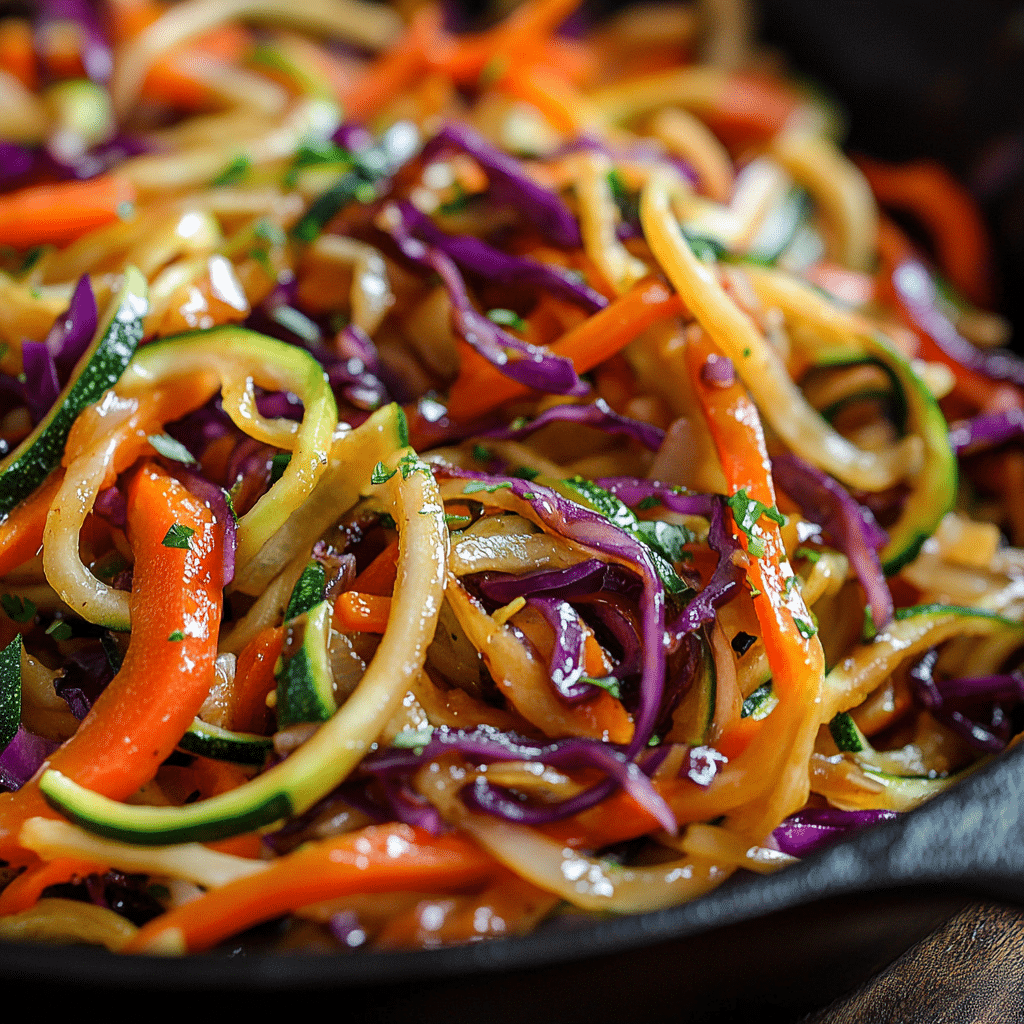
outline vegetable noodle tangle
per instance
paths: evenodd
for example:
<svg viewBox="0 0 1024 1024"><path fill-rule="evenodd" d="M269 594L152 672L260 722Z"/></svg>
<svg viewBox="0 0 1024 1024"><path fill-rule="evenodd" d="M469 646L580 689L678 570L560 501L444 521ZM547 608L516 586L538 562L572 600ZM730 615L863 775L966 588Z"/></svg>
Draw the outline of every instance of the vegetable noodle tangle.
<svg viewBox="0 0 1024 1024"><path fill-rule="evenodd" d="M200 952L270 921L288 946L421 947L523 933L565 909L636 913L695 899L739 871L773 872L851 830L910 811L1006 747L1020 723L1024 543L1024 364L1004 349L1005 324L979 307L988 298L984 233L962 189L936 166L850 162L838 148L833 110L760 68L735 18L709 40L699 8L630 9L581 38L559 35L573 0L529 0L483 31L453 32L435 5L406 5L406 17L367 1L68 0L38 5L33 21L2 20L0 255L0 937L97 943L122 952ZM888 216L916 219L939 263L912 245Z"/></svg>

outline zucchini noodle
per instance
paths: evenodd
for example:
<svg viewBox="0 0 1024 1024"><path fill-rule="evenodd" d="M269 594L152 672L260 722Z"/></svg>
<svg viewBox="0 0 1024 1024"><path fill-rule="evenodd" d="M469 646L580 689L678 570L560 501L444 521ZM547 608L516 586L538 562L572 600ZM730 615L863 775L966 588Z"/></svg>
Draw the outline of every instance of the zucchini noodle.
<svg viewBox="0 0 1024 1024"><path fill-rule="evenodd" d="M835 138L837 118L755 50L746 2L626 10L582 38L560 38L570 0L527 0L484 30L452 33L435 7L393 8L360 0L154 0L132 5L96 0L98 22L78 25L66 54L47 43L51 4L7 27L27 47L0 76L0 137L5 156L0 202L0 861L0 938L176 955L244 949L251 928L284 917L336 949L434 946L543 929L561 910L629 914L669 909L744 874L783 870L825 844L931 800L1014 743L1024 708L1023 374L996 317L962 297L986 292L949 240L984 235L957 183L921 217L939 265L887 220L892 195L914 212L912 171L847 160Z"/></svg>

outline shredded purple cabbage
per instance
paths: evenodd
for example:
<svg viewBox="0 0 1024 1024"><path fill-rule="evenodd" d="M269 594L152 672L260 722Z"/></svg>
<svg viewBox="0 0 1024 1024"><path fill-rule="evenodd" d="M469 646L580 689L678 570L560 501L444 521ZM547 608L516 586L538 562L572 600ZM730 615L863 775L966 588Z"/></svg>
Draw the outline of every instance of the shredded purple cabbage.
<svg viewBox="0 0 1024 1024"><path fill-rule="evenodd" d="M597 769L608 775L608 781L558 803L539 805L525 803L506 790L480 779L461 795L468 806L513 821L535 825L563 819L591 807L617 788L623 788L667 830L674 833L677 826L671 811L641 768L614 745L578 738L569 738L541 744L483 725L470 731L441 728L434 729L428 742L413 750L391 748L371 754L362 762L361 769L379 777L410 774L423 764L449 752L456 752L478 764L514 761L527 761L567 770Z"/></svg>
<svg viewBox="0 0 1024 1024"><path fill-rule="evenodd" d="M577 221L565 203L554 193L539 185L526 174L516 160L497 149L475 130L462 123L447 122L423 150L424 159L430 159L445 148L456 148L472 156L488 176L491 192L502 201L514 207L530 219L549 240L562 248L578 248L582 243Z"/></svg>
<svg viewBox="0 0 1024 1024"><path fill-rule="evenodd" d="M918 702L938 720L955 732L974 748L987 753L996 753L1005 748L1010 736L1011 724L1004 704L1016 705L1024 701L1024 677L1019 672L984 677L937 680L933 675L939 652L932 648L910 669L909 676Z"/></svg>
<svg viewBox="0 0 1024 1024"><path fill-rule="evenodd" d="M504 331L472 306L462 277L453 260L436 248L430 247L411 236L406 218L411 207L407 202L387 207L392 214L388 227L391 236L406 259L439 275L451 299L453 326L466 341L504 375L525 385L539 390L561 394L581 394L587 388L580 380L570 360L523 341Z"/></svg>
<svg viewBox="0 0 1024 1024"><path fill-rule="evenodd" d="M855 831L860 831L882 821L896 820L898 813L890 810L872 810L846 811L827 807L805 809L783 821L772 833L771 838L781 852L796 857L804 857Z"/></svg>
<svg viewBox="0 0 1024 1024"><path fill-rule="evenodd" d="M411 232L425 243L443 252L457 263L461 269L500 283L528 285L544 289L592 313L604 308L608 303L604 296L562 268L530 258L511 255L474 236L450 235L440 230L426 214L411 206L403 207L403 213Z"/></svg>
<svg viewBox="0 0 1024 1024"><path fill-rule="evenodd" d="M733 558L734 553L742 550L738 541L725 526L724 503L720 500L714 503L709 523L708 545L719 555L717 565L706 587L689 601L681 613L669 626L670 633L677 641L683 636L694 632L703 625L714 621L719 607L738 595L746 578L746 569L742 563L737 563Z"/></svg>
<svg viewBox="0 0 1024 1024"><path fill-rule="evenodd" d="M527 423L513 422L510 426L481 431L479 436L502 440L520 440L553 422L568 422L592 427L610 434L623 434L632 438L652 451L658 451L664 439L664 431L652 425L620 415L612 410L604 400L599 398L590 404L560 404L552 406Z"/></svg>
<svg viewBox="0 0 1024 1024"><path fill-rule="evenodd" d="M717 500L714 495L692 494L676 486L655 481L632 477L621 476L600 478L594 482L629 507L634 509L645 503L655 503L682 515L700 516L710 520Z"/></svg>
<svg viewBox="0 0 1024 1024"><path fill-rule="evenodd" d="M549 664L549 675L560 696L568 702L573 703L595 696L599 688L586 681L584 664L586 633L580 616L569 602L555 597L535 596L528 599L527 604L537 609L553 629L555 640Z"/></svg>
<svg viewBox="0 0 1024 1024"><path fill-rule="evenodd" d="M616 563L607 563L597 559L587 559L575 565L561 569L537 571L520 575L485 573L476 579L478 588L483 595L500 605L504 605L521 596L546 595L567 599L590 596L600 591L608 591L626 594L634 597L639 596L642 584L639 579L624 567Z"/></svg>
<svg viewBox="0 0 1024 1024"><path fill-rule="evenodd" d="M32 733L19 724L16 734L0 755L0 787L8 791L14 791L18 789L34 775L42 763L57 747L57 743Z"/></svg>
<svg viewBox="0 0 1024 1024"><path fill-rule="evenodd" d="M847 557L864 590L876 629L883 629L892 621L894 605L877 552L889 539L869 510L855 501L843 487L829 476L793 454L782 454L772 458L772 473L779 487L796 503L807 518L819 524L831 540Z"/></svg>
<svg viewBox="0 0 1024 1024"><path fill-rule="evenodd" d="M964 455L998 446L1010 440L1024 436L1024 409L1013 408L1001 412L985 413L969 419L957 421L949 427L949 443L957 455Z"/></svg>
<svg viewBox="0 0 1024 1024"><path fill-rule="evenodd" d="M98 319L96 303L87 274L83 275L74 290L69 308L56 319L46 338L41 342L26 340L22 342L23 379L17 388L34 424L40 422L54 405L62 388L70 380L75 366L90 344L97 328Z"/></svg>
<svg viewBox="0 0 1024 1024"><path fill-rule="evenodd" d="M639 703L636 715L634 737L627 751L627 756L633 756L647 745L659 716L664 693L666 665L665 630L665 591L645 545L598 513L568 500L549 488L518 478L500 478L439 463L433 467L436 475L474 481L485 486L510 490L519 499L529 504L535 516L556 534L629 564L644 582L640 603L642 640L645 655L640 682Z"/></svg>
<svg viewBox="0 0 1024 1024"><path fill-rule="evenodd" d="M50 25L71 22L79 29L82 49L81 53L83 66L88 77L99 84L106 84L110 79L113 69L113 56L112 51L93 4L86 0L36 0L37 32L45 32Z"/></svg>
<svg viewBox="0 0 1024 1024"><path fill-rule="evenodd" d="M1024 360L1007 350L1000 349L984 350L978 348L960 334L941 310L936 287L927 267L919 260L907 257L896 268L892 277L893 285L915 325L931 337L944 353L961 365L994 380L1024 385Z"/></svg>

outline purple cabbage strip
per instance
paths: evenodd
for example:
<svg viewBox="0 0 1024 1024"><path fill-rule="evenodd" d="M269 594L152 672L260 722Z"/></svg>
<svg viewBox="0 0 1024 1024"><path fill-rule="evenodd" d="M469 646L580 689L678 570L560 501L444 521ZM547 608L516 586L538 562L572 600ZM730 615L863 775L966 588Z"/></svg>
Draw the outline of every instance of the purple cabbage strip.
<svg viewBox="0 0 1024 1024"><path fill-rule="evenodd" d="M981 350L959 334L954 325L940 309L937 290L926 266L918 259L905 259L896 268L892 277L894 287L916 326L928 334L945 354L963 366L996 381L1006 381L1024 386L1024 360L1007 350Z"/></svg>
<svg viewBox="0 0 1024 1024"><path fill-rule="evenodd" d="M643 770L624 753L610 744L579 738L557 740L543 745L484 725L470 731L454 730L443 727L434 730L429 741L417 750L386 749L370 755L362 763L361 769L378 776L405 775L447 752L456 752L476 763L519 761L537 762L565 770L597 769L608 775L608 780L561 802L534 807L520 801L481 779L462 797L468 805L521 823L540 824L563 819L594 805L617 788L622 787L667 830L674 833L677 827L674 816Z"/></svg>
<svg viewBox="0 0 1024 1024"><path fill-rule="evenodd" d="M644 748L650 738L659 715L665 684L666 660L665 637L665 592L661 581L644 545L600 514L566 499L551 489L519 478L499 478L446 465L435 465L436 475L481 482L485 485L509 489L521 500L529 504L535 516L556 534L575 541L600 553L627 562L641 577L644 584L640 603L643 647L645 654L640 683L639 704L636 715L634 737L626 753L630 757Z"/></svg>
<svg viewBox="0 0 1024 1024"><path fill-rule="evenodd" d="M99 492L95 501L93 511L105 519L114 526L121 529L125 528L127 524L127 510L126 499L116 484Z"/></svg>
<svg viewBox="0 0 1024 1024"><path fill-rule="evenodd" d="M908 672L918 702L939 721L946 725L976 749L989 753L996 753L1004 749L1009 738L1010 724L999 701L1007 698L1018 704L1024 697L1024 680L1014 675L944 681L937 681L933 674L939 651L933 647ZM989 723L983 723L967 713L964 704L987 704L989 713Z"/></svg>
<svg viewBox="0 0 1024 1024"><path fill-rule="evenodd" d="M595 695L599 689L586 681L584 664L586 635L579 615L570 603L558 597L530 597L527 603L539 611L554 631L555 640L549 664L549 675L560 696L571 704Z"/></svg>
<svg viewBox="0 0 1024 1024"><path fill-rule="evenodd" d="M842 486L828 475L793 454L783 454L772 458L772 473L779 487L796 503L807 518L819 524L830 538L848 558L864 590L876 629L882 630L892 621L894 608L892 598L877 552L887 541L887 536L868 509L856 502Z"/></svg>
<svg viewBox="0 0 1024 1024"><path fill-rule="evenodd" d="M106 84L110 79L113 69L113 54L94 7L88 0L38 0L37 13L37 31L44 31L49 24L64 22L74 23L80 30L83 66L88 77L99 84Z"/></svg>
<svg viewBox="0 0 1024 1024"><path fill-rule="evenodd" d="M421 828L435 836L444 834L449 828L435 807L424 798L411 789L405 780L394 775L386 775L381 778L381 788L384 798L393 818L411 826Z"/></svg>
<svg viewBox="0 0 1024 1024"><path fill-rule="evenodd" d="M24 381L22 385L23 398L33 424L38 424L47 414L57 399L60 392L60 386L53 357L44 343L25 340L22 344L22 356Z"/></svg>
<svg viewBox="0 0 1024 1024"><path fill-rule="evenodd" d="M563 248L578 248L582 243L578 223L566 204L554 193L536 183L523 170L518 161L497 149L475 130L462 123L448 122L424 148L423 155L427 161L445 148L459 148L474 158L488 176L491 192L505 202L522 212L550 241Z"/></svg>
<svg viewBox="0 0 1024 1024"><path fill-rule="evenodd" d="M882 821L896 820L898 813L890 810L869 810L847 811L826 807L822 808L808 808L793 815L784 821L773 831L771 838L781 852L796 857L803 857L815 852L853 831L859 831Z"/></svg>
<svg viewBox="0 0 1024 1024"><path fill-rule="evenodd" d="M519 440L554 422L570 422L595 428L610 434L624 434L634 439L652 451L658 451L664 439L665 433L661 428L623 416L613 411L604 400L599 398L592 403L586 404L565 403L552 406L527 423L519 425L517 420L508 426L482 431L479 436L500 440Z"/></svg>
<svg viewBox="0 0 1024 1024"><path fill-rule="evenodd" d="M57 318L43 342L53 357L58 376L62 384L67 382L75 366L90 344L98 327L98 310L88 275L83 274L76 285L68 310Z"/></svg>
<svg viewBox="0 0 1024 1024"><path fill-rule="evenodd" d="M963 455L997 446L1010 440L1024 436L1024 409L1014 408L1000 412L984 413L970 419L957 421L949 427L949 441L956 455Z"/></svg>
<svg viewBox="0 0 1024 1024"><path fill-rule="evenodd" d="M590 596L600 591L612 591L634 596L639 594L641 587L640 581L624 567L616 563L607 563L597 559L588 559L563 569L537 571L518 576L509 574L485 573L478 578L477 585L482 594L502 606L521 596L525 597L542 594L567 599Z"/></svg>
<svg viewBox="0 0 1024 1024"><path fill-rule="evenodd" d="M474 236L450 235L439 229L428 215L413 207L403 212L412 233L428 245L439 249L456 262L463 270L505 284L524 284L544 289L592 313L604 308L608 303L606 298L563 268L531 258L511 255Z"/></svg>
<svg viewBox="0 0 1024 1024"><path fill-rule="evenodd" d="M237 543L237 526L235 518L228 504L227 495L224 489L208 480L203 475L181 466L176 473L187 490L210 508L219 523L223 524L222 587L228 586L233 580L235 569L235 559Z"/></svg>
<svg viewBox="0 0 1024 1024"><path fill-rule="evenodd" d="M43 419L55 403L62 387L70 378L76 364L88 347L95 333L98 321L97 308L88 276L83 274L74 290L68 310L57 317L43 342L24 340L22 346L24 381L21 387L22 396L34 424Z"/></svg>
<svg viewBox="0 0 1024 1024"><path fill-rule="evenodd" d="M386 208L394 214L390 217L389 232L404 257L417 265L431 270L439 275L451 299L453 326L466 341L503 374L529 387L559 394L579 394L586 391L586 386L580 381L570 359L554 355L539 347L525 342L504 331L473 307L460 272L453 261L440 250L427 246L410 235L406 218L410 205L403 203Z"/></svg>
<svg viewBox="0 0 1024 1024"><path fill-rule="evenodd" d="M27 731L20 723L16 734L0 755L0 787L10 791L17 790L32 777L46 758L56 749L59 744Z"/></svg>
<svg viewBox="0 0 1024 1024"><path fill-rule="evenodd" d="M703 494L692 494L673 485L639 478L622 476L601 478L594 482L634 510L643 503L655 500L669 510L684 515L699 516L710 519L717 501L716 496Z"/></svg>
<svg viewBox="0 0 1024 1024"><path fill-rule="evenodd" d="M742 550L738 541L725 526L724 502L720 500L715 502L709 522L708 544L719 555L716 567L708 583L686 606L680 614L669 626L670 633L678 640L683 636L694 632L703 625L715 621L717 608L739 594L746 577L746 570L744 565L733 560L734 552Z"/></svg>

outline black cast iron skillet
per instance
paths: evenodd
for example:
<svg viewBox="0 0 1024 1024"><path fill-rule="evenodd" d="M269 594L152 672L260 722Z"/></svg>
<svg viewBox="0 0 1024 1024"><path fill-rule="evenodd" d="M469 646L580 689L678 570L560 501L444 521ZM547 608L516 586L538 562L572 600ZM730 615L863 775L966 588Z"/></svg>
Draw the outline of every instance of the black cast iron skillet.
<svg viewBox="0 0 1024 1024"><path fill-rule="evenodd" d="M837 995L885 964L974 896L1024 899L1024 745L1019 745L905 818L878 826L776 874L739 879L690 904L658 912L611 919L567 920L526 937L431 951L337 955L283 954L231 948L219 953L176 959L113 956L98 950L9 945L0 958L5 991L33 990L45 982L48 998L102 996L126 990L144 1001L157 994L205 993L200 1002L221 998L236 1006L290 1005L314 992L332 992L350 1020L501 1023L533 1020L570 1022L723 1019L723 1013L756 1006L807 1009Z"/></svg>
<svg viewBox="0 0 1024 1024"><path fill-rule="evenodd" d="M269 925L254 942L216 954L173 960L115 957L100 950L5 944L0 947L0 974L8 1000L23 994L36 1009L75 1010L92 1001L109 1013L120 1005L135 1016L175 1004L201 1010L311 1013L313 993L328 995L332 1014L347 1020L502 1024L538 1021L581 1022L766 1020L774 1009L791 1017L838 996L885 965L975 896L1024 900L1024 751L1018 746L904 819L875 828L773 876L736 879L697 902L661 912L611 919L564 919L529 936L437 951L309 955L262 952L278 929ZM1018 98L1024 93L1024 43L1013 35L1012 5L997 0L874 2L863 0L762 0L762 31L801 67L829 85L851 113L853 147L883 158L937 157L977 185L995 234L1003 281L1003 305L1020 330L1024 252L1024 134ZM1003 157L1003 178L982 178L993 152Z"/></svg>

